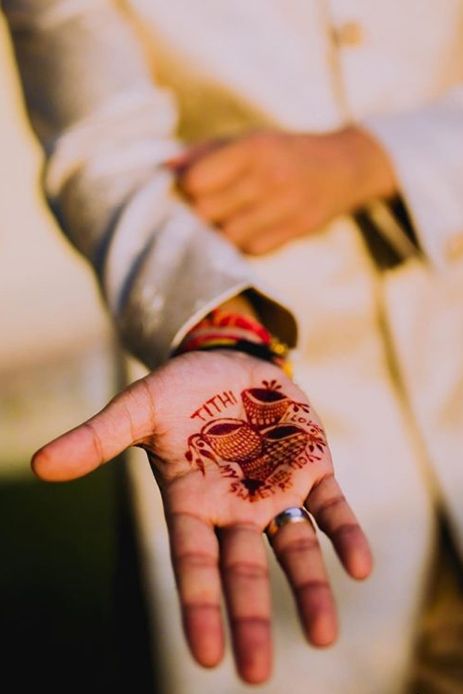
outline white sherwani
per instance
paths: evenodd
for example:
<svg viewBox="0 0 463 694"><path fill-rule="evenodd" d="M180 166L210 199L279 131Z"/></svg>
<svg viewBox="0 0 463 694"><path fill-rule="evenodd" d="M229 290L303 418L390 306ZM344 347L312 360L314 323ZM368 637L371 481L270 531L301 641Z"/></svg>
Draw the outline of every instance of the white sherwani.
<svg viewBox="0 0 463 694"><path fill-rule="evenodd" d="M122 12L109 0L3 0L3 7L11 28L32 122L46 150L44 181L48 197L71 241L93 262L106 299L124 341L150 368L163 361L193 323L222 300L252 286L269 300L268 325L294 345L297 321L296 379L314 402L327 428L338 476L371 539L376 561L374 577L360 586L343 576L330 549L325 553L339 603L342 633L337 646L321 653L306 646L298 632L283 579L274 574L277 656L274 677L261 691L325 694L393 694L403 687L417 613L432 553L436 504L444 505L461 549L463 544L463 0L132 0ZM212 229L206 227L172 191L172 180L161 163L188 142L265 126L315 133L337 128L351 121L359 122L380 140L394 163L403 198L426 256L425 260L410 258L392 271L379 272L351 218L339 218L317 235L298 240L265 257L245 259ZM242 691L228 661L213 673L199 671L184 653L175 605L164 528L155 529L154 486L137 470L139 518L150 586L155 586L164 632L162 644L170 691L185 694ZM403 247L400 233L379 203L373 207L383 233Z"/></svg>

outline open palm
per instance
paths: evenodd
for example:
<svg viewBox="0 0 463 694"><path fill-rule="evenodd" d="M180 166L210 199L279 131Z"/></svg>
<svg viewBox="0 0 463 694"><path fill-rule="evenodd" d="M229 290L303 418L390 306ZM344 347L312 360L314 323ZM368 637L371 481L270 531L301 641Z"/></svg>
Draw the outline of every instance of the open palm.
<svg viewBox="0 0 463 694"><path fill-rule="evenodd" d="M303 392L277 367L236 351L192 352L176 358L118 394L98 415L40 449L33 458L33 469L40 478L53 481L67 480L84 475L133 445L145 448L162 494L170 538L172 559L181 603L185 633L193 655L203 666L214 666L222 658L224 638L220 605L222 590L226 601L238 672L248 683L267 680L271 667L270 596L267 564L262 532L279 512L293 506L305 506L332 541L344 568L355 578L364 578L371 570L371 558L366 540L335 479L330 454L319 419ZM272 546L294 592L303 628L311 644L322 646L331 644L337 633L335 607L314 528L309 523L285 524L272 540Z"/></svg>

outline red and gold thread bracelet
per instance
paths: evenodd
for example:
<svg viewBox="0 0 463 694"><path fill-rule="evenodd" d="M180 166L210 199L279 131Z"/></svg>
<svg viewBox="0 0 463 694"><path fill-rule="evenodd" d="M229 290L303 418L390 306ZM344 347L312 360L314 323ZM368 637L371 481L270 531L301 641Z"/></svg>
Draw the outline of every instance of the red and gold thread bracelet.
<svg viewBox="0 0 463 694"><path fill-rule="evenodd" d="M292 366L288 359L288 347L271 333L255 319L241 314L227 313L215 309L190 330L174 354L181 354L193 350L235 349L258 357L273 363L281 368L288 376L292 377Z"/></svg>
<svg viewBox="0 0 463 694"><path fill-rule="evenodd" d="M193 328L191 332L199 330L208 327L227 328L234 327L252 332L264 342L266 343L271 340L271 335L267 329L258 321L252 317L241 314L224 312L219 309L214 309L201 321Z"/></svg>

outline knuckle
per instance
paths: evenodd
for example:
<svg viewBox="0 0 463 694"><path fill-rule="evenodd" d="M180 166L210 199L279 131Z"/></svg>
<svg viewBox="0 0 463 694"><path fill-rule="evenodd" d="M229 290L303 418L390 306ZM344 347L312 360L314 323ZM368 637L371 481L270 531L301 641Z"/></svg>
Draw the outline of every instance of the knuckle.
<svg viewBox="0 0 463 694"><path fill-rule="evenodd" d="M268 574L268 569L264 566L253 562L238 561L229 563L224 566L224 571L233 577L249 579L258 579L267 578Z"/></svg>
<svg viewBox="0 0 463 694"><path fill-rule="evenodd" d="M95 427L91 421L88 421L83 424L83 426L89 433L91 441L97 457L101 465L104 459L103 446L102 441Z"/></svg>
<svg viewBox="0 0 463 694"><path fill-rule="evenodd" d="M191 600L187 600L182 602L182 606L184 611L209 610L216 612L220 612L220 604L216 602L212 602Z"/></svg>
<svg viewBox="0 0 463 694"><path fill-rule="evenodd" d="M339 525L331 531L331 535L337 539L343 539L347 536L352 535L363 535L362 531L358 523L348 522Z"/></svg>
<svg viewBox="0 0 463 694"><path fill-rule="evenodd" d="M325 580L310 579L303 582L294 586L295 592L299 595L305 593L314 593L322 591L329 591L331 590L328 582Z"/></svg>
<svg viewBox="0 0 463 694"><path fill-rule="evenodd" d="M261 627L268 628L270 624L270 620L269 617L257 615L251 615L247 616L243 615L241 616L234 616L230 621L233 626L246 626Z"/></svg>
<svg viewBox="0 0 463 694"><path fill-rule="evenodd" d="M215 568L218 564L218 559L214 555L203 552L184 552L176 556L177 563L185 568Z"/></svg>
<svg viewBox="0 0 463 694"><path fill-rule="evenodd" d="M335 475L333 470L330 469L324 473L313 485L312 489L310 493L312 495L324 487L332 483L336 483Z"/></svg>
<svg viewBox="0 0 463 694"><path fill-rule="evenodd" d="M280 549L278 553L283 557L291 555L304 553L312 551L318 548L318 541L315 535L313 536L295 539L288 542Z"/></svg>
<svg viewBox="0 0 463 694"><path fill-rule="evenodd" d="M343 494L339 494L335 496L322 502L317 513L321 514L325 513L330 510L338 506L346 504L346 499Z"/></svg>
<svg viewBox="0 0 463 694"><path fill-rule="evenodd" d="M261 532L260 527L256 522L251 520L247 521L237 522L230 526L227 527L231 530L236 531L250 532L255 534L260 537Z"/></svg>

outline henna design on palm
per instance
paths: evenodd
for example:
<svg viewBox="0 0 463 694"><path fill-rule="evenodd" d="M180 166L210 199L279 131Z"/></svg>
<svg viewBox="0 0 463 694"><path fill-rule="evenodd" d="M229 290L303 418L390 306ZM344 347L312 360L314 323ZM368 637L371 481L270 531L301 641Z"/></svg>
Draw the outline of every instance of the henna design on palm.
<svg viewBox="0 0 463 694"><path fill-rule="evenodd" d="M275 366L241 353L199 352L181 355L129 386L92 418L44 446L34 455L33 468L39 477L53 481L70 480L91 472L130 446L145 448L161 491L167 522L173 563L186 637L195 660L208 668L220 662L225 648L220 602L223 594L229 615L233 646L238 670L244 681L256 684L269 678L272 657L270 628L271 606L265 547L261 535L273 517L289 506L304 506L331 540L343 565L351 576L362 579L371 571L371 557L365 537L336 480L329 451L315 408L308 404L305 394ZM294 593L304 631L310 643L324 647L334 641L337 629L335 607L314 526L308 523L286 524L270 542Z"/></svg>
<svg viewBox="0 0 463 694"><path fill-rule="evenodd" d="M189 437L185 456L191 465L195 465L205 476L207 462L218 466L222 475L231 479L230 491L240 498L252 502L269 497L278 490L285 491L291 487L291 471L320 460L327 444L321 427L310 418L310 408L309 404L293 401L281 391L281 385L274 380L269 382L264 380L261 387L250 388L241 392L241 399L247 419L226 417L214 418L207 422L199 432Z"/></svg>

